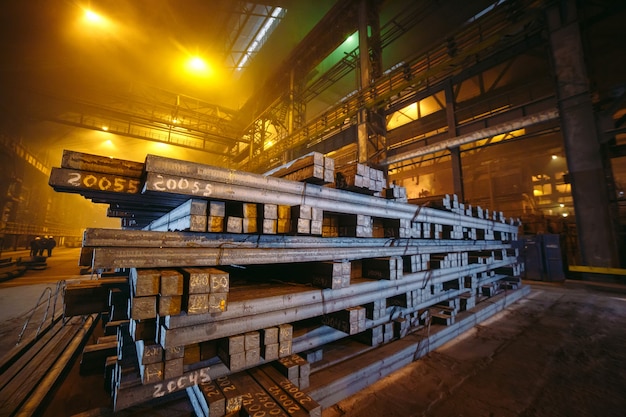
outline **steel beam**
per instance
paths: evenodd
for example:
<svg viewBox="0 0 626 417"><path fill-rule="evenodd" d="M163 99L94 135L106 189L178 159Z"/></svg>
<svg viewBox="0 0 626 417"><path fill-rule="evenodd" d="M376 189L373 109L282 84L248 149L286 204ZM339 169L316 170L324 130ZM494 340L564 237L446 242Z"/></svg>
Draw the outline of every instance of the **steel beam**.
<svg viewBox="0 0 626 417"><path fill-rule="evenodd" d="M550 109L545 111L520 118L516 120L473 132L469 134L459 136L455 138L442 141L432 145L422 147L414 151L402 153L388 158L381 164L387 166L405 161L425 155L447 150L451 148L467 144L483 139L506 133L559 118L559 111L556 109Z"/></svg>

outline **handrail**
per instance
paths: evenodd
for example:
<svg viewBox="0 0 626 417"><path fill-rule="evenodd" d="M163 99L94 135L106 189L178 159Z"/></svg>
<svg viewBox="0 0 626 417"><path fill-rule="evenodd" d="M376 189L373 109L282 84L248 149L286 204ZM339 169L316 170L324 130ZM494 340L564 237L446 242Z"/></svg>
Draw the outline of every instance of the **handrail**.
<svg viewBox="0 0 626 417"><path fill-rule="evenodd" d="M39 306L42 298L47 291L48 293L48 299L47 301L49 306L52 291L50 287L46 287L39 297L35 306L31 311L31 313L26 320L23 326L22 330L19 335L18 338L16 345L19 345L26 329L35 312Z"/></svg>
<svg viewBox="0 0 626 417"><path fill-rule="evenodd" d="M6 222L4 233L7 234L16 234L45 235L49 234L55 236L82 236L82 229L71 229L62 225L46 224L48 225L35 225L30 223L14 222Z"/></svg>
<svg viewBox="0 0 626 417"><path fill-rule="evenodd" d="M30 322L38 308L43 304L42 299L47 293L46 307L42 318L34 337L36 338L39 334L48 317L50 310L51 302L53 299L53 293L51 287L46 287L42 292L37 301L34 308L31 311L23 326L15 346L19 345ZM55 321L56 307L59 294L64 289L66 284L65 279L57 282L56 288L54 294L54 302L52 308L51 323ZM63 321L64 325L65 321Z"/></svg>
<svg viewBox="0 0 626 417"><path fill-rule="evenodd" d="M59 295L60 294L64 294L66 285L66 280L62 280L57 282L56 288L53 305L52 316L51 316L53 321L56 313L56 307ZM62 317L63 320L63 324L65 324L65 320L64 313ZM37 333L38 334L39 332L39 328Z"/></svg>

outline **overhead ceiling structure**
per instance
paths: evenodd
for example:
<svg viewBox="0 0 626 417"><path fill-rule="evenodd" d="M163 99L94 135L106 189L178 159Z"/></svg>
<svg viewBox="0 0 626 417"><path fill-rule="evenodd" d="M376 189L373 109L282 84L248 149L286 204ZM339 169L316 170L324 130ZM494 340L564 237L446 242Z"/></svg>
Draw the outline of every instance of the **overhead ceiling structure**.
<svg viewBox="0 0 626 417"><path fill-rule="evenodd" d="M456 166L454 192L462 196L461 153L481 141L492 142L497 135L509 140L556 132L564 113L555 74L569 81L570 68L583 69L582 61L588 61L590 86L584 93L591 111L605 108L601 118L603 142L609 143L624 131L623 51L617 46L626 3L610 0L553 2L548 0L419 0L318 0L314 3L294 0L185 0L137 0L117 3L109 0L78 0L60 3L47 0L7 0L0 16L0 48L4 57L0 65L0 132L31 149L46 149L70 136L83 142L76 151L90 150L89 133L97 133L101 143L113 138L121 145L107 156L142 160L152 144L167 145L163 154L184 149L202 154L180 158L261 173L310 151L345 155L347 162L362 162L386 168L389 174L407 176L416 169L415 159L448 153ZM573 10L569 30L580 29L582 39L576 66L563 59L570 45L560 39L557 8L563 14ZM389 120L403 112L406 123L389 127ZM136 156L127 154L133 141L142 143ZM564 52L555 53L555 42ZM556 60L563 71L555 71Z"/></svg>
<svg viewBox="0 0 626 417"><path fill-rule="evenodd" d="M66 3L61 7L53 7L45 0L20 1L10 0L5 6L1 19L3 62L0 66L3 94L0 104L0 121L6 131L22 138L25 126L34 121L46 121L61 126L109 132L122 136L195 149L220 157L213 163L228 163L229 158L242 153L253 139L249 128L269 110L280 112L274 119L284 118L284 104L289 92L290 72L294 69L297 82L314 81L300 94L303 106L320 96L322 90L329 91L347 74L356 70L354 46L346 58L329 70L314 68L357 29L357 11L361 1L320 0L313 5L289 0L247 1L218 0L209 2L200 1L142 0L121 3L94 0L84 3ZM437 6L434 1L407 4L395 1L386 13L382 41L386 46L429 16ZM468 17L494 2L483 0L463 12ZM388 2L368 0L368 8L377 9ZM345 96L345 85L337 89L336 97ZM188 66L193 57L206 60Z"/></svg>
<svg viewBox="0 0 626 417"><path fill-rule="evenodd" d="M233 2L238 6L239 13L233 13L233 23L231 27L226 50L227 58L227 67L232 68L235 72L240 72L249 66L250 61L262 47L267 39L280 22L287 11L281 7L242 2Z"/></svg>
<svg viewBox="0 0 626 417"><path fill-rule="evenodd" d="M228 0L200 1L140 0L128 2L88 1L52 5L46 0L19 1L11 0L2 6L0 47L4 57L0 67L2 97L0 101L0 120L4 132L23 138L24 127L36 121L84 129L105 131L126 137L170 144L224 156L229 155L230 149L245 141L242 128L235 119L236 108L246 101L251 90L237 87L239 81L269 37L287 14L291 1L234 1Z"/></svg>
<svg viewBox="0 0 626 417"><path fill-rule="evenodd" d="M4 55L0 68L0 121L5 132L24 138L24 126L31 126L33 121L45 121L61 127L104 131L126 137L205 152L210 163L251 169L251 144L274 160L288 148L314 146L354 123L354 115L362 106L395 110L422 94L430 94L434 75L457 74L468 61L472 66L478 56L486 64L489 53L521 53L509 47L517 37L527 43L542 30L532 20L502 21L486 19L497 31L485 38L487 26L479 22L490 12L511 16L534 1L481 0L468 3L464 2L427 0L418 2L367 0L300 2L292 0L210 1L137 0L132 2L88 1L51 6L47 0L8 0L0 17L0 47ZM378 42L383 49L384 68L370 91L358 91L359 45L346 46L346 40L358 30L358 9L365 3L380 23ZM455 36L455 56L447 56L450 36ZM254 154L256 165L269 161Z"/></svg>

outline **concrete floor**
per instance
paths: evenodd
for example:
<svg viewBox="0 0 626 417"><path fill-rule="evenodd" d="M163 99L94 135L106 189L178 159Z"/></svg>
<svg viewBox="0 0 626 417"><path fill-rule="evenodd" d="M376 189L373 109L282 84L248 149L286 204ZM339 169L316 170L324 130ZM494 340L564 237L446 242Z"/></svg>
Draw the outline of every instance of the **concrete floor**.
<svg viewBox="0 0 626 417"><path fill-rule="evenodd" d="M372 386L324 411L323 417L487 416L626 416L626 287L613 285L592 285L573 282L550 284L531 282L532 293L517 304L409 366L381 380Z"/></svg>
<svg viewBox="0 0 626 417"><path fill-rule="evenodd" d="M626 416L626 286L575 281L556 284L527 281L532 289L531 294L510 308L432 353L323 412L323 417L500 416ZM4 336L11 325L14 331L23 323L21 315L33 305L46 283L37 282L17 287L8 283L0 283L0 334ZM88 391L83 394L61 388L56 402L68 404L80 398L92 408L100 408L103 416L111 414L100 380L84 383L74 380L69 386L82 386ZM51 257L48 270L18 278L23 283L45 280L44 276L57 277L64 268L74 272L77 251L68 249L66 262L60 251L57 264ZM188 407L177 410L159 409L158 415L189 416ZM54 408L52 415L72 415L85 410ZM151 415L143 406L140 415ZM71 279L82 278L76 275L67 275ZM7 347L0 345L2 352Z"/></svg>

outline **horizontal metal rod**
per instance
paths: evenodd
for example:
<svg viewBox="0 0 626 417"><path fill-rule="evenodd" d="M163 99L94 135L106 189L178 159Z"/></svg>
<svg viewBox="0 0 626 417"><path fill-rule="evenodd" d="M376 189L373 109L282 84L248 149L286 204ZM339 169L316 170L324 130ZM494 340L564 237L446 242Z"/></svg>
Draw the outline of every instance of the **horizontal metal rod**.
<svg viewBox="0 0 626 417"><path fill-rule="evenodd" d="M374 247L383 249L389 247L420 247L420 253L449 252L511 248L510 244L492 240L413 239L377 238L335 237L296 236L286 235L264 235L170 231L128 230L97 228L87 228L83 235L82 247L116 247L149 248L271 248L279 249L288 248L353 248Z"/></svg>
<svg viewBox="0 0 626 417"><path fill-rule="evenodd" d="M423 288L425 284L433 284L446 281L458 276L468 276L501 267L508 266L516 262L514 257L509 258L490 264L474 264L458 267L418 272L404 275L400 280L379 280L360 278L352 279L351 285L347 287L333 290L290 285L283 287L273 285L263 290L264 297L258 297L260 290L255 288L256 294L251 293L249 289L233 287L229 295L230 299L227 310L218 315L208 314L166 316L164 323L167 328L174 328L183 327L211 322L220 322L226 320L235 320L283 310L290 308L301 308L306 305L317 304L322 300L332 305L342 300L349 300L367 294L380 294L367 302ZM360 305L365 303L356 303L352 306ZM383 295L390 289L389 295Z"/></svg>
<svg viewBox="0 0 626 417"><path fill-rule="evenodd" d="M106 174L110 174L136 178L139 179L143 172L144 164L140 162L125 160L103 156L84 153L67 150L63 150L61 167L74 170L91 171Z"/></svg>
<svg viewBox="0 0 626 417"><path fill-rule="evenodd" d="M372 209L381 209L387 212L388 216L371 214L386 219L391 213L402 212L412 217L419 213L422 217L418 221L428 221L429 217L448 220L445 224L452 224L462 217L476 220L476 227L491 228L492 221L463 216L450 212L398 202L377 197L365 195L327 187L287 180L241 171L233 170L192 162L183 161L147 154L145 166L146 172L177 176L187 180L193 179L206 181L198 192L210 192L211 184L219 183L224 185L243 186L245 190L263 192L268 196L273 197L283 194L298 198L289 205L306 204L315 206L322 209L332 211L333 203L329 203L326 207L319 206L320 200L330 200L334 202L351 203L357 206L362 206ZM175 192L182 193L182 189L172 182L161 182L160 186L154 187L157 191ZM174 185L176 190L168 190L168 185ZM367 214L364 210L354 214ZM188 190L193 195L193 185ZM276 204L271 201L264 202Z"/></svg>
<svg viewBox="0 0 626 417"><path fill-rule="evenodd" d="M419 222L484 229L516 234L519 225L474 217L448 211L398 202L377 197L326 187L190 162L148 155L144 165L149 177L143 185L136 176L137 164L121 160L112 161L89 155L76 154L77 163L68 163L67 158L63 161L70 166L88 167L106 172L61 168L54 168L49 183L58 191L78 193L97 202L139 203L147 205L176 206L184 201L185 196L270 204L301 205L310 205L329 212L366 215L388 219L404 219ZM129 168L128 177L117 174L124 171L124 167ZM143 189L144 194L137 195L138 189ZM81 164L85 158L89 163Z"/></svg>
<svg viewBox="0 0 626 417"><path fill-rule="evenodd" d="M433 253L432 249L423 248L419 246L389 247L331 247L309 248L285 248L278 250L274 248L236 248L232 247L172 248L101 247L83 248L83 250L92 251L90 257L80 257L91 259L92 265L83 265L95 268L149 268L236 265L250 265L261 264L353 260L369 258L410 255L425 253ZM464 245L440 247L435 252L455 252L468 250L468 246Z"/></svg>
<svg viewBox="0 0 626 417"><path fill-rule="evenodd" d="M193 230L188 224L185 228L179 229L176 226L178 222L185 224L191 223L193 217L203 218L204 227L202 231L206 231L206 220L208 203L206 200L194 199L189 199L189 200L160 217L152 221L145 229L150 230L158 230L162 231L173 230Z"/></svg>
<svg viewBox="0 0 626 417"><path fill-rule="evenodd" d="M519 226L496 221L478 218L438 209L397 202L377 197L303 183L284 180L271 177L256 176L258 180L256 184L252 181L245 185L243 180L232 183L221 182L217 179L199 179L175 174L148 172L144 186L144 193L156 192L188 195L197 198L222 199L256 203L286 205L308 205L329 212L366 215L386 219L403 219L412 221L490 230L516 234ZM332 198L326 197L329 190ZM282 181L278 185L272 181ZM245 179L248 173L242 173ZM299 189L298 193L292 190ZM283 184L285 189L281 190Z"/></svg>
<svg viewBox="0 0 626 417"><path fill-rule="evenodd" d="M259 329L319 316L352 307L363 305L383 298L387 298L423 288L426 274L414 274L413 279L403 279L391 281L376 281L375 290L364 290L364 286L348 296L338 291L319 291L320 295L314 303L303 304L298 303L287 306L274 305L274 309L261 313L242 315L238 314L228 319L208 321L175 328L168 328L162 325L160 343L165 348L193 344ZM510 265L511 261L507 260L488 265L476 264L467 267L451 268L442 271L432 283L437 283L475 273L484 272L493 268ZM264 302L263 297L242 302L250 309L250 304L256 304ZM228 309L232 305L238 302L231 302ZM421 275L421 279L416 278ZM193 316L190 321L194 321Z"/></svg>

